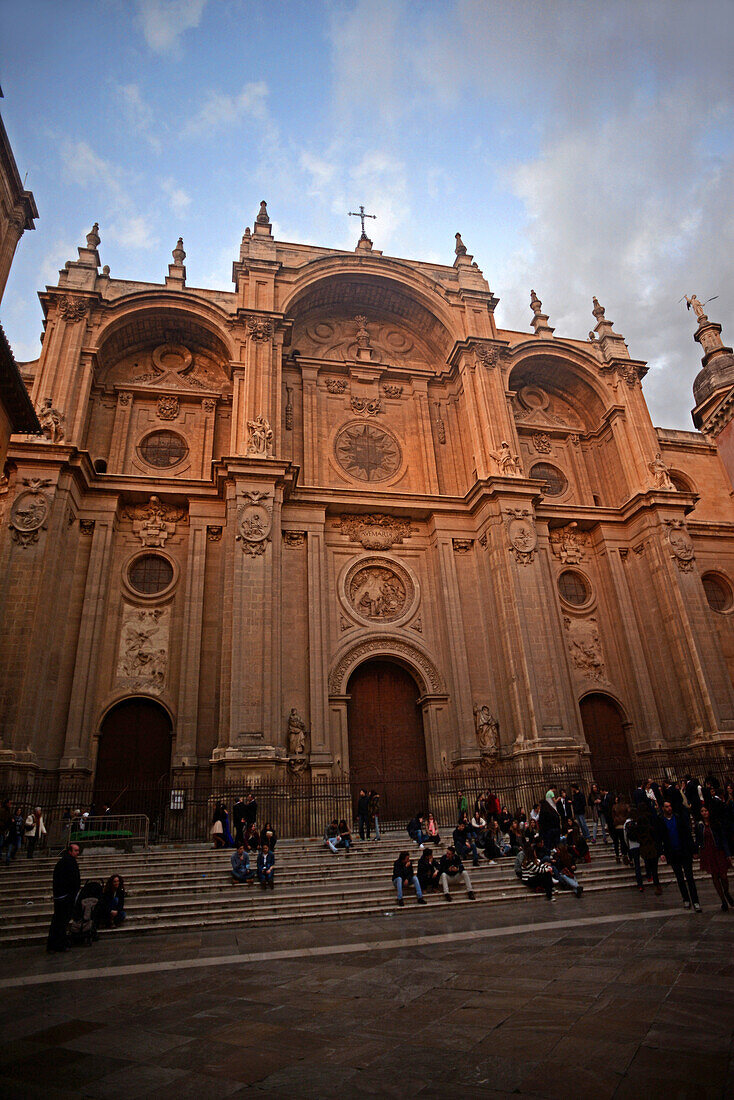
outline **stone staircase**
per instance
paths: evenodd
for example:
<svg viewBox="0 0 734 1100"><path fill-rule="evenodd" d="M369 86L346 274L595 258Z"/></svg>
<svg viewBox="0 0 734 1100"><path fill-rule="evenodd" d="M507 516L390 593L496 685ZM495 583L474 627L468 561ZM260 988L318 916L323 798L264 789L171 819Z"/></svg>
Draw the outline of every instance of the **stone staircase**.
<svg viewBox="0 0 734 1100"><path fill-rule="evenodd" d="M406 912L416 903L412 889L408 892L404 911L397 908L390 870L400 850L409 849L415 864L420 853L404 832L384 833L381 841L357 841L348 855L341 849L335 856L319 839L279 839L276 850L276 889L263 891L257 882L251 886L231 883L230 852L200 847L156 848L126 855L110 849L89 849L80 856L81 883L90 878L104 878L119 872L125 879L128 917L123 928L99 934L120 936L151 931L182 931L194 928L295 920L318 920ZM8 866L0 865L0 947L45 941L52 907L51 882L55 857L44 856L28 861L23 854ZM461 882L452 887L453 905L507 902L545 902L544 896L531 893L514 877L514 860L506 858L491 866L483 857L478 868L465 861L478 901L470 902ZM611 846L592 846L592 863L581 865L577 875L586 893L631 888L635 883L632 869L616 863ZM447 906L439 892L428 896L428 909ZM675 881L667 865L660 864L661 881ZM556 891L560 899L576 903L570 891Z"/></svg>

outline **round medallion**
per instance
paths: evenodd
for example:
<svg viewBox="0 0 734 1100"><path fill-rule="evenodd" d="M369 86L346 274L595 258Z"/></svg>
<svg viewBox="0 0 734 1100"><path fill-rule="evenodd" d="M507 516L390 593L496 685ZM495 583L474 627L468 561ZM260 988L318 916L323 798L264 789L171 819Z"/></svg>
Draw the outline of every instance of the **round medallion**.
<svg viewBox="0 0 734 1100"><path fill-rule="evenodd" d="M18 532L31 532L38 531L45 523L49 509L48 499L43 493L32 490L28 490L21 493L16 499L11 510L11 523Z"/></svg>
<svg viewBox="0 0 734 1100"><path fill-rule="evenodd" d="M370 559L359 563L350 570L345 583L346 598L352 610L363 619L373 622L392 622L402 617L411 606L414 598L414 586L407 572L379 560Z"/></svg>
<svg viewBox="0 0 734 1100"><path fill-rule="evenodd" d="M152 356L155 366L161 371L170 371L179 374L185 371L192 365L193 357L189 349L182 345L169 343L157 346L154 350Z"/></svg>
<svg viewBox="0 0 734 1100"><path fill-rule="evenodd" d="M389 433L377 425L360 421L348 424L338 433L335 444L335 456L339 464L348 475L359 480L371 482L383 481L391 477L399 470L402 459L400 447L396 439Z"/></svg>
<svg viewBox="0 0 734 1100"><path fill-rule="evenodd" d="M270 511L265 505L258 503L251 503L240 506L238 514L238 525L241 538L249 542L261 542L268 538L270 533L272 520Z"/></svg>

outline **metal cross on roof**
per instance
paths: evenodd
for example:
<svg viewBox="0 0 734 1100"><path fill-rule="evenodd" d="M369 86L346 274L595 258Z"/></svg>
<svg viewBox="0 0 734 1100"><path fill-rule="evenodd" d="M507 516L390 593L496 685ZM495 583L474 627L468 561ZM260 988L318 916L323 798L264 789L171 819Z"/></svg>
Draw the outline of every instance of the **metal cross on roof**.
<svg viewBox="0 0 734 1100"><path fill-rule="evenodd" d="M375 215L365 214L364 205L360 205L359 212L348 212L348 216L356 216L361 218L361 239L367 239L365 231L365 218L377 219Z"/></svg>

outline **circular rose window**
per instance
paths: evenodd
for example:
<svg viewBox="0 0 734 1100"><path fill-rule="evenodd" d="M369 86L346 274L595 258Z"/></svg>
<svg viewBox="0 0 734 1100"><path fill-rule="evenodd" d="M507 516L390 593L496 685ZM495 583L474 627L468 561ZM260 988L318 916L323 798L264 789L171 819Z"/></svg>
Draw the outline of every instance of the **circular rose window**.
<svg viewBox="0 0 734 1100"><path fill-rule="evenodd" d="M128 569L128 582L133 590L143 595L154 595L164 591L169 587L173 580L174 574L173 566L167 558L157 554L146 554L135 559Z"/></svg>
<svg viewBox="0 0 734 1100"><path fill-rule="evenodd" d="M715 611L720 612L724 612L730 609L732 605L732 593L728 582L718 575L709 573L703 576L702 583L709 606Z"/></svg>
<svg viewBox="0 0 734 1100"><path fill-rule="evenodd" d="M590 588L584 577L575 571L566 570L558 577L558 586L561 596L568 603L580 607L588 602L590 595Z"/></svg>
<svg viewBox="0 0 734 1100"><path fill-rule="evenodd" d="M563 494L567 487L567 480L563 472L556 467L548 463L537 463L530 469L530 478L536 478L545 482L545 493L549 496L559 496Z"/></svg>
<svg viewBox="0 0 734 1100"><path fill-rule="evenodd" d="M400 447L396 439L389 433L377 425L359 422L354 422L341 429L336 438L335 447L335 456L342 469L350 476L358 480L373 482L386 480L394 475L400 469L402 458Z"/></svg>
<svg viewBox="0 0 734 1100"><path fill-rule="evenodd" d="M150 465L162 469L173 467L185 458L188 452L188 448L184 439L176 433L166 430L160 430L149 433L141 442L139 446L139 451L144 460Z"/></svg>

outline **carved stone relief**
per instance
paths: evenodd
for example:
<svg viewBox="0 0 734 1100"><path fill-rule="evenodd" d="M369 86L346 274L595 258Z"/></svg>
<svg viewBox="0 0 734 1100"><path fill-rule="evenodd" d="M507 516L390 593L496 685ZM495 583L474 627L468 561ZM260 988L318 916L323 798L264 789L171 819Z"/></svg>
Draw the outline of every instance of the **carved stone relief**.
<svg viewBox="0 0 734 1100"><path fill-rule="evenodd" d="M334 526L351 541L360 542L365 549L386 550L397 544L402 544L403 540L411 535L410 520L400 520L386 514L374 513L366 515L343 514Z"/></svg>
<svg viewBox="0 0 734 1100"><path fill-rule="evenodd" d="M549 434L542 432L534 432L532 438L533 446L538 453L550 454L551 448L551 440Z"/></svg>
<svg viewBox="0 0 734 1100"><path fill-rule="evenodd" d="M160 694L164 688L167 670L170 621L170 607L142 609L125 603L123 613L116 677L118 685L131 689L141 689Z"/></svg>
<svg viewBox="0 0 734 1100"><path fill-rule="evenodd" d="M507 525L510 544L509 548L518 564L525 565L532 563L537 545L537 535L532 514L528 509L507 509L506 515L510 517Z"/></svg>
<svg viewBox="0 0 734 1100"><path fill-rule="evenodd" d="M411 603L413 598L412 585L407 575L386 564L363 563L350 574L346 587L347 600L354 612L364 620L375 622L390 622L400 618Z"/></svg>
<svg viewBox="0 0 734 1100"><path fill-rule="evenodd" d="M589 534L578 530L577 522L573 522L564 527L555 529L550 534L550 545L555 556L564 564L577 564L582 562L591 544L591 538Z"/></svg>
<svg viewBox="0 0 734 1100"><path fill-rule="evenodd" d="M560 425L577 429L582 425L578 415L568 403L555 395L552 396L539 386L533 384L521 386L513 400L513 415L516 421L541 425Z"/></svg>
<svg viewBox="0 0 734 1100"><path fill-rule="evenodd" d="M273 325L271 319L255 316L251 316L247 318L247 327L250 338L256 342L261 342L270 339L273 334Z"/></svg>
<svg viewBox="0 0 734 1100"><path fill-rule="evenodd" d="M345 393L348 387L348 382L344 379L326 379L326 387L329 392L335 394L340 394Z"/></svg>
<svg viewBox="0 0 734 1100"><path fill-rule="evenodd" d="M454 553L465 554L470 552L473 544L474 539L468 538L454 538L452 541Z"/></svg>
<svg viewBox="0 0 734 1100"><path fill-rule="evenodd" d="M680 571L688 573L694 571L695 553L693 543L682 520L666 520L667 537L671 550L671 557L675 562Z"/></svg>
<svg viewBox="0 0 734 1100"><path fill-rule="evenodd" d="M247 422L248 436L247 455L253 457L268 457L272 456L273 432L267 419L261 415Z"/></svg>
<svg viewBox="0 0 734 1100"><path fill-rule="evenodd" d="M422 672L426 683L432 692L439 693L443 691L443 684L438 671L425 653L407 642L402 642L389 636L372 638L357 645L342 656L329 676L329 689L331 694L340 694L346 686L345 679L350 670L359 663L373 654L382 654L403 657L408 663Z"/></svg>
<svg viewBox="0 0 734 1100"><path fill-rule="evenodd" d="M235 540L241 542L243 551L250 556L259 556L263 554L270 539L272 520L272 513L267 501L267 493L253 491L244 494L244 501L238 509L238 533Z"/></svg>
<svg viewBox="0 0 734 1100"><path fill-rule="evenodd" d="M119 391L117 400L119 405L125 407L129 405L131 401L132 397L132 393L128 391Z"/></svg>
<svg viewBox="0 0 734 1100"><path fill-rule="evenodd" d="M380 398L369 399L365 397L352 396L350 400L350 404L352 411L359 415L372 416L376 416L382 411Z"/></svg>
<svg viewBox="0 0 734 1100"><path fill-rule="evenodd" d="M386 384L383 387L383 392L386 397L393 398L399 398L403 392L403 386L398 384Z"/></svg>
<svg viewBox="0 0 734 1100"><path fill-rule="evenodd" d="M372 482L385 480L393 476L399 470L402 460L401 450L394 436L375 424L360 422L352 422L341 429L336 438L334 451L337 462L348 475L358 480Z"/></svg>
<svg viewBox="0 0 734 1100"><path fill-rule="evenodd" d="M653 477L653 488L671 491L675 491L675 487L669 475L669 468L662 459L660 452L658 452L653 460L648 464Z"/></svg>
<svg viewBox="0 0 734 1100"><path fill-rule="evenodd" d="M574 668L581 677L599 682L607 682L607 678L601 639L596 618L572 618L564 615L564 624L566 629L568 650Z"/></svg>
<svg viewBox="0 0 734 1100"><path fill-rule="evenodd" d="M170 421L177 419L179 412L179 398L174 395L159 395L157 402L157 414L160 419Z"/></svg>
<svg viewBox="0 0 734 1100"><path fill-rule="evenodd" d="M490 452L498 467L500 475L504 477L521 477L523 472L521 462L519 456L511 452L509 445L506 441L502 441L499 452Z"/></svg>
<svg viewBox="0 0 734 1100"><path fill-rule="evenodd" d="M212 542L217 542L221 540L223 530L222 526L216 525L209 525L207 528L207 539Z"/></svg>
<svg viewBox="0 0 734 1100"><path fill-rule="evenodd" d="M474 347L477 363L488 369L494 368L499 360L499 349L495 346L489 345L482 343L477 343Z"/></svg>
<svg viewBox="0 0 734 1100"><path fill-rule="evenodd" d="M23 483L27 488L17 496L10 510L9 528L13 539L22 548L27 548L32 544L37 542L41 531L46 529L46 522L50 509L50 499L40 490L52 484L50 479L23 479Z"/></svg>
<svg viewBox="0 0 734 1100"><path fill-rule="evenodd" d="M38 416L41 427L41 431L44 437L53 443L60 443L64 438L64 432L63 425L65 418L61 412L52 406L52 399L47 397L44 401L43 406L38 409Z"/></svg>
<svg viewBox="0 0 734 1100"><path fill-rule="evenodd" d="M164 547L167 539L175 533L177 523L183 519L186 513L184 508L163 503L157 496L153 495L146 504L126 506L123 515L132 521L133 531L140 539L143 547Z"/></svg>
<svg viewBox="0 0 734 1100"><path fill-rule="evenodd" d="M308 746L309 732L305 723L298 713L297 708L291 708L287 724L287 743L289 756L305 756L308 752Z"/></svg>
<svg viewBox="0 0 734 1100"><path fill-rule="evenodd" d="M302 531L283 531L282 536L284 545L290 548L295 548L304 546L306 543L306 532Z"/></svg>
<svg viewBox="0 0 734 1100"><path fill-rule="evenodd" d="M70 295L63 295L59 301L59 312L63 320L70 324L74 324L83 319L87 312L87 302L81 298L76 298Z"/></svg>
<svg viewBox="0 0 734 1100"><path fill-rule="evenodd" d="M473 710L475 718L475 725L477 742L483 756L495 756L499 749L499 725L487 704L475 704Z"/></svg>
<svg viewBox="0 0 734 1100"><path fill-rule="evenodd" d="M90 536L93 534L95 527L95 520L89 519L79 519L80 534Z"/></svg>

